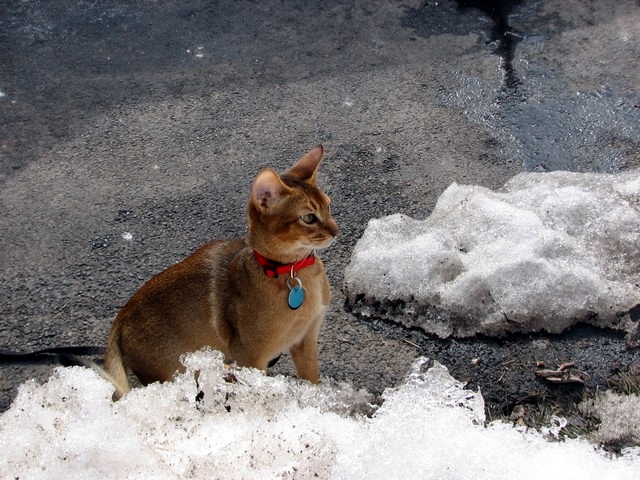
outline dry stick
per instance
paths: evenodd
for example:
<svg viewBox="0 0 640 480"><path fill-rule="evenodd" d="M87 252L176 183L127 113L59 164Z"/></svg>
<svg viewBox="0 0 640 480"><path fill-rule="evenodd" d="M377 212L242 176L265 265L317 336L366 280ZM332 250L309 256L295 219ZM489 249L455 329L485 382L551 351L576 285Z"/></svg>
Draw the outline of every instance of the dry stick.
<svg viewBox="0 0 640 480"><path fill-rule="evenodd" d="M416 344L410 341L403 338L401 340L410 345L411 345L416 348L420 350L422 350L422 348Z"/></svg>

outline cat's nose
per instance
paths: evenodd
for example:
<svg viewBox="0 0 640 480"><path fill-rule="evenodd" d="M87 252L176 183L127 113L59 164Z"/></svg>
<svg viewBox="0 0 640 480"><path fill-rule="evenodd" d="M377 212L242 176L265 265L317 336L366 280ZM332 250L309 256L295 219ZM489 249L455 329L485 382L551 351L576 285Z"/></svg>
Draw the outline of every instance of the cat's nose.
<svg viewBox="0 0 640 480"><path fill-rule="evenodd" d="M335 238L339 233L340 230L336 223L331 223L333 224L329 225L328 230L331 236Z"/></svg>

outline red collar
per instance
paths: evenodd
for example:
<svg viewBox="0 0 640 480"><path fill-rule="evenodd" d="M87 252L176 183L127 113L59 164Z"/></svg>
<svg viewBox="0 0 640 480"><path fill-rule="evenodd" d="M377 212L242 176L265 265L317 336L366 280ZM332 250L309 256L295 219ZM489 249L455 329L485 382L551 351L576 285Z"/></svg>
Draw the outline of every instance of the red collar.
<svg viewBox="0 0 640 480"><path fill-rule="evenodd" d="M290 274L291 276L301 269L314 264L315 262L315 254L311 254L303 259L293 263L284 264L270 260L263 256L255 250L253 252L255 257L259 264L263 267L265 275L272 278L276 278L282 274Z"/></svg>

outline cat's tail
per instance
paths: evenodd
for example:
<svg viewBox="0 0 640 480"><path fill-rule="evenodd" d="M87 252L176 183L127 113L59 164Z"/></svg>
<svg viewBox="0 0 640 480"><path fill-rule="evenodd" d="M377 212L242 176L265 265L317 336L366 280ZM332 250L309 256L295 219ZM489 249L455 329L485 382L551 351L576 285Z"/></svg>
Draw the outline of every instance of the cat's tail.
<svg viewBox="0 0 640 480"><path fill-rule="evenodd" d="M78 356L60 352L57 356L59 362L64 366L81 366L92 369L116 388L112 396L113 401L116 401L131 390L127 375L127 371L122 358L121 350L119 344L119 332L114 328L109 336L104 357L104 368L91 361L80 358Z"/></svg>
<svg viewBox="0 0 640 480"><path fill-rule="evenodd" d="M106 380L112 383L116 387L112 397L115 402L131 390L127 375L127 371L123 361L119 341L119 333L116 329L112 329L108 339L104 360L104 368L101 368L94 364L91 366L95 371Z"/></svg>
<svg viewBox="0 0 640 480"><path fill-rule="evenodd" d="M84 359L72 354L60 353L56 355L58 363L66 367L80 366L94 370L99 375L110 383L116 388L112 396L113 401L117 401L125 394L131 390L129 384L125 370L124 377L124 382L117 379L119 378L109 373L106 369L101 367L92 361Z"/></svg>

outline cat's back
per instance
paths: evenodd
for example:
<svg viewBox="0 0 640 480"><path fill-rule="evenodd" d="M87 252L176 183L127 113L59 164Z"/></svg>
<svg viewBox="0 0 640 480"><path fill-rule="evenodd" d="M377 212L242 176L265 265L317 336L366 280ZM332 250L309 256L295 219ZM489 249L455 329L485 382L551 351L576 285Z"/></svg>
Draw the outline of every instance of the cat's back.
<svg viewBox="0 0 640 480"><path fill-rule="evenodd" d="M201 311L208 307L209 300L214 281L226 269L228 264L240 250L246 247L243 238L228 241L220 240L210 242L202 246L185 259L166 269L149 280L139 289L122 309L116 320L143 313L147 316L155 312L167 317L174 313L183 316L187 306Z"/></svg>

